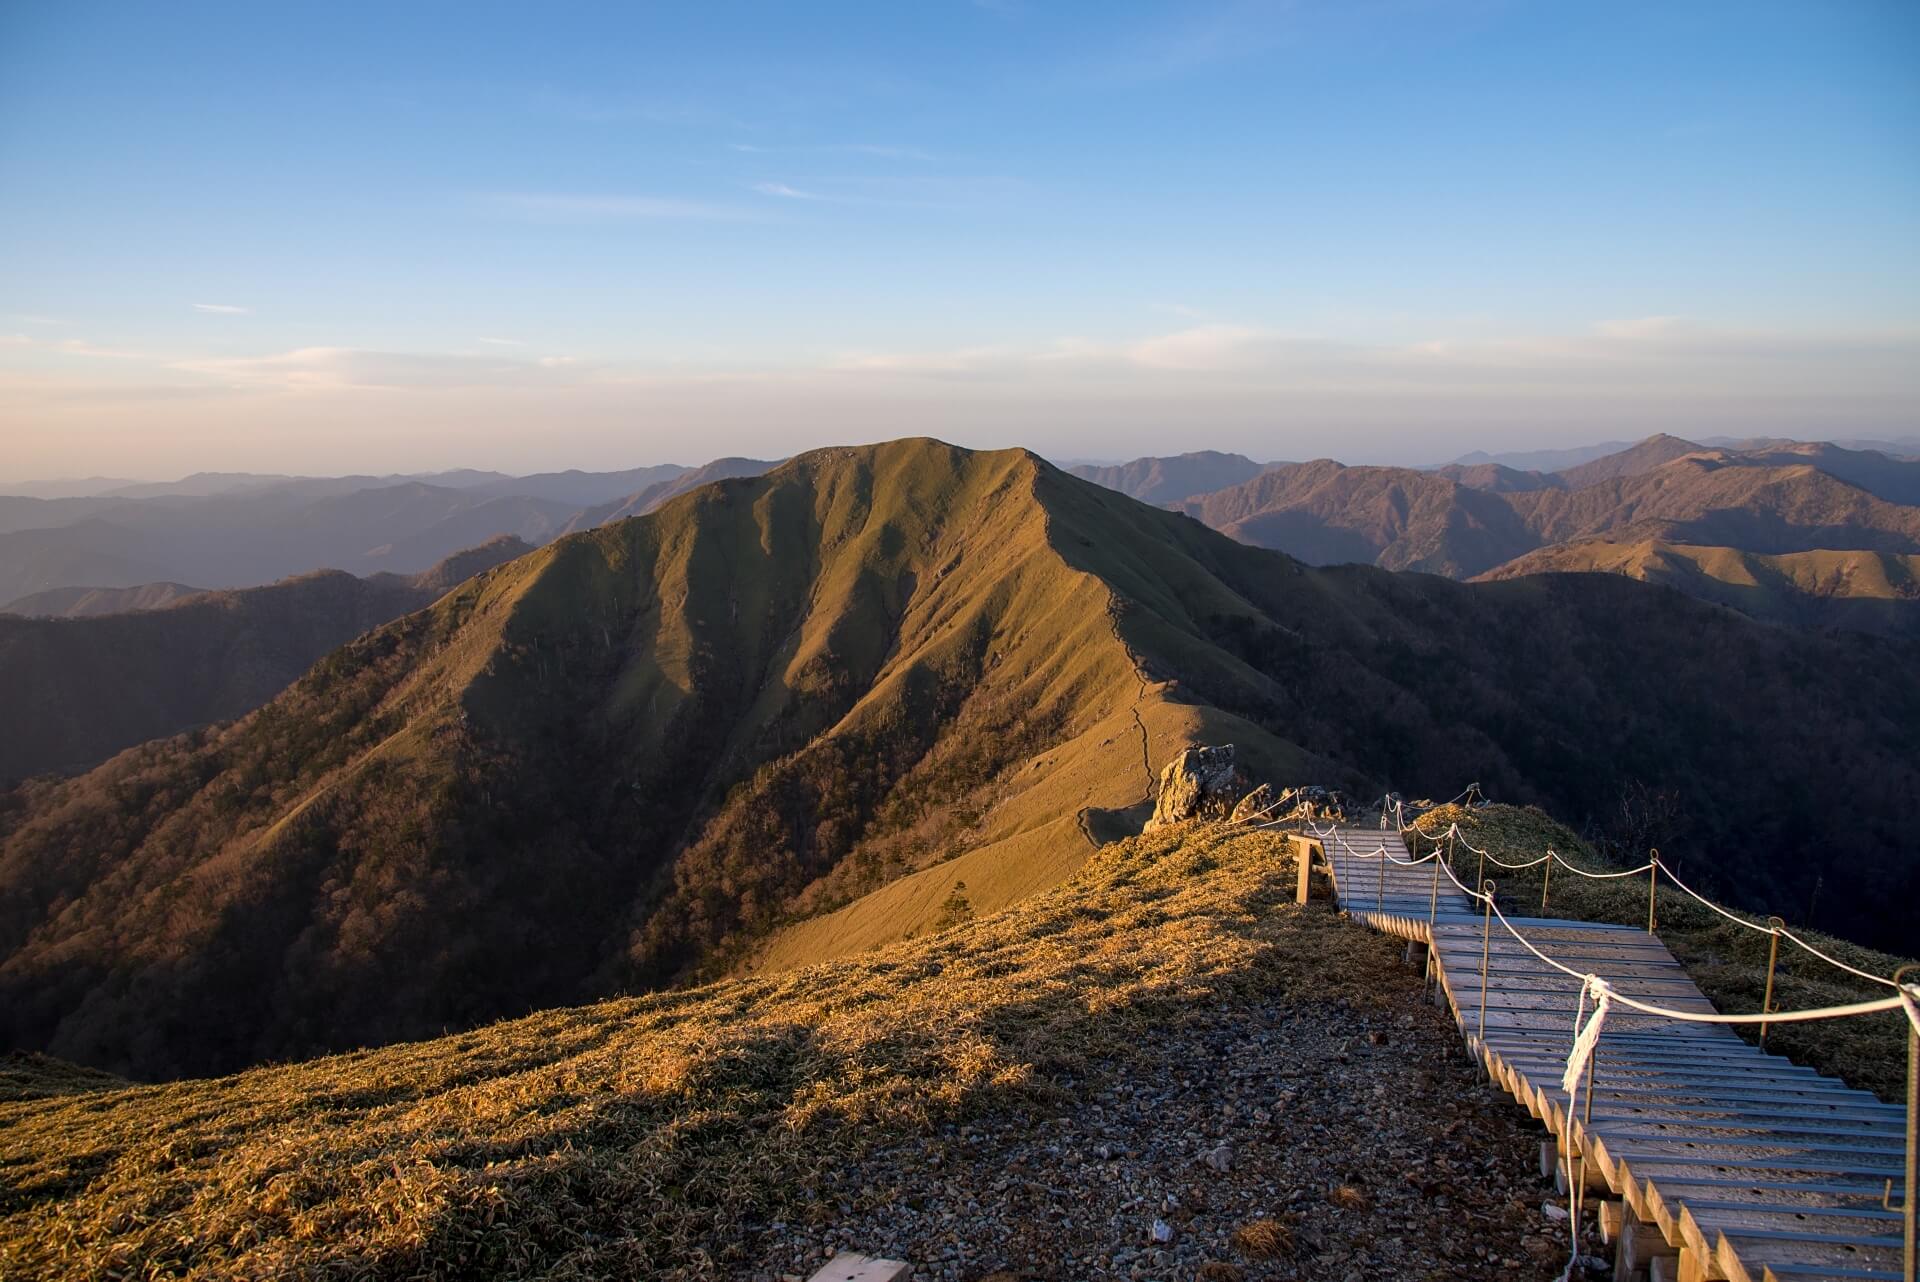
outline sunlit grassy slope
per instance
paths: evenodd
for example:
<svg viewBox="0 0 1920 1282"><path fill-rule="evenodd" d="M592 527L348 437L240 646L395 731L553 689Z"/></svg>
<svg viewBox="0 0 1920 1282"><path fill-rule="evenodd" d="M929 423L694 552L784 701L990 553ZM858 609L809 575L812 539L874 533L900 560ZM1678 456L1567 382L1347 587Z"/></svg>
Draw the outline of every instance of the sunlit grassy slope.
<svg viewBox="0 0 1920 1282"><path fill-rule="evenodd" d="M1171 831L1106 847L1070 880L1005 912L863 957L777 976L549 1012L456 1036L205 1080L0 1105L0 1274L9 1277L444 1276L538 1278L727 1276L775 1221L834 1215L834 1204L889 1195L834 1182L859 1152L963 1118L1047 1109L1071 1088L1124 1076L1135 1049L1183 1022L1219 1023L1253 1002L1297 1007L1305 1019L1335 1000L1366 1011L1390 1001L1393 943L1291 902L1291 856L1280 838L1212 829Z"/></svg>
<svg viewBox="0 0 1920 1282"><path fill-rule="evenodd" d="M512 1014L716 976L741 965L790 965L922 931L961 906L984 911L1068 874L1096 839L1122 834L1167 758L1191 742L1234 742L1255 779L1449 795L1467 778L1585 823L1638 779L1684 791L1688 801L1670 843L1715 860L1735 896L1804 891L1821 875L1870 939L1892 935L1917 873L1900 855L1920 783L1910 730L1920 719L1915 649L1877 638L1792 635L1618 576L1544 576L1475 586L1355 567L1314 570L1062 473L1024 451L979 452L912 440L803 454L766 474L703 486L650 514L559 539L330 654L281 697L240 722L132 750L83 777L0 792L0 1040L137 1077L203 1074L467 1027ZM1854 806L1844 830L1819 828L1837 796Z"/></svg>
<svg viewBox="0 0 1920 1282"><path fill-rule="evenodd" d="M705 486L651 514L559 540L332 654L278 701L231 728L130 753L82 780L27 789L0 818L0 1019L15 1042L138 1073L206 1072L362 1040L386 1040L710 970L792 914L828 909L935 861L1049 827L1077 843L1078 812L1137 803L1167 757L1222 718L1155 674L1225 672L1256 703L1272 683L1196 635L1210 609L1256 613L1227 587L1194 573L1154 530L1119 527L1097 508L1091 528L1050 490L1099 492L1020 451L973 453L925 440L807 454L766 475ZM1352 779L1249 721L1233 724L1248 759L1318 777ZM1072 869L1073 857L1015 874L1029 888Z"/></svg>

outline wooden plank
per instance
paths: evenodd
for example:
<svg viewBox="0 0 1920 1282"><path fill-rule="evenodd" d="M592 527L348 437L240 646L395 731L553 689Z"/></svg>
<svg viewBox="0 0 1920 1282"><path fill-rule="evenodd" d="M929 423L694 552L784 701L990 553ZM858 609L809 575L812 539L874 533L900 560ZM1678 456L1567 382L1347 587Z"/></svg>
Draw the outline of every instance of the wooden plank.
<svg viewBox="0 0 1920 1282"><path fill-rule="evenodd" d="M1758 1230L1797 1236L1805 1234L1822 1241L1871 1241L1891 1236L1898 1243L1901 1223L1899 1215L1889 1212L1871 1214L1857 1210L1828 1209L1813 1211L1783 1207L1731 1206L1685 1199L1680 1201L1682 1222L1691 1219L1704 1233Z"/></svg>
<svg viewBox="0 0 1920 1282"><path fill-rule="evenodd" d="M1896 1213L1879 1210L1882 1187L1865 1184L1795 1184L1701 1177L1694 1179L1671 1178L1663 1175L1659 1183L1660 1197L1676 1206L1720 1208L1752 1207L1773 1211L1797 1211L1816 1216L1829 1214L1886 1216L1898 1220Z"/></svg>
<svg viewBox="0 0 1920 1282"><path fill-rule="evenodd" d="M845 1251L840 1251L810 1278L810 1282L900 1282L911 1274L911 1266L902 1262Z"/></svg>
<svg viewBox="0 0 1920 1282"><path fill-rule="evenodd" d="M1900 1278L1900 1241L1894 1238L1890 1247L1877 1242L1864 1244L1827 1242L1816 1239L1774 1237L1750 1231L1720 1234L1714 1258L1732 1279L1764 1279L1764 1269L1775 1264L1789 1264L1812 1272L1812 1276L1835 1276ZM1848 1274L1834 1274L1835 1269L1862 1270Z"/></svg>
<svg viewBox="0 0 1920 1282"><path fill-rule="evenodd" d="M1590 1101L1560 1089L1582 982L1541 958L1502 928L1490 934L1474 903L1448 886L1435 904L1432 874L1380 861L1377 852L1393 838L1364 830L1336 830L1326 847L1340 901L1352 919L1428 944L1439 992L1487 1073L1557 1134L1542 1156L1572 1150L1626 1201L1605 1206L1607 1237L1626 1241L1639 1220L1643 1246L1680 1251L1640 1261L1656 1279L1897 1277L1897 1217L1879 1208L1880 1188L1904 1161L1904 1110L1752 1046L1727 1029L1615 1007L1595 1058ZM1508 920L1535 948L1570 971L1602 975L1622 993L1690 1015L1716 1011L1660 940L1631 925L1518 916ZM1479 972L1483 946L1489 963L1484 982ZM1587 1117L1570 1117L1577 1097Z"/></svg>

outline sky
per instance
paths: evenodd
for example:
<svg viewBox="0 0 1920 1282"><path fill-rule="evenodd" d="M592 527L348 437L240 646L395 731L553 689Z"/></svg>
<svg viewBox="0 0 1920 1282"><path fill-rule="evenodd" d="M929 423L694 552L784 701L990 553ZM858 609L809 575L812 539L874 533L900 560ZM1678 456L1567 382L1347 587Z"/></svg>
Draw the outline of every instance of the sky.
<svg viewBox="0 0 1920 1282"><path fill-rule="evenodd" d="M1118 458L1217 447L1258 457L1410 462L1647 435L1889 437L1920 435L1920 7L1909 0L1546 2L1374 0L1152 4L941 0L866 4L112 3L12 0L0 6L0 479L254 471L615 468L926 434L977 446L1025 445L1057 458Z"/></svg>

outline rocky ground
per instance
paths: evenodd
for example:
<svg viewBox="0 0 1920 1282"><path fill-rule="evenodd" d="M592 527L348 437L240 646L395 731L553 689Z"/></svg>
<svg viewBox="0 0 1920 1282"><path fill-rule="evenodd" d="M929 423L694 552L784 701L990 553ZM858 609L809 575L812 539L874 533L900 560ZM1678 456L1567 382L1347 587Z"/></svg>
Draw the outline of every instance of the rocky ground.
<svg viewBox="0 0 1920 1282"><path fill-rule="evenodd" d="M1183 823L1103 847L1070 881L982 919L834 963L529 1016L446 1037L200 1081L129 1087L39 1063L9 1063L0 1108L0 1278L291 1279L750 1282L809 1277L840 1247L911 1261L920 1282L1113 1279L1552 1279L1565 1251L1537 1171L1537 1126L1476 1075L1446 1014L1426 1003L1396 940L1343 921L1323 902L1296 906L1294 851L1279 833Z"/></svg>
<svg viewBox="0 0 1920 1282"><path fill-rule="evenodd" d="M1113 1279L1361 1279L1553 1278L1567 1258L1565 1227L1541 1209L1553 1190L1537 1176L1538 1125L1475 1073L1447 1016L1420 1001L1420 976L1410 969L1399 976L1401 999L1381 1012L1362 1012L1341 1001L1223 1011L1218 1023L1173 1029L1114 1080L1085 1083L1072 1102L1044 1121L988 1118L879 1150L845 1173L819 1226L770 1225L757 1263L739 1275L759 1282L808 1277L839 1248L912 1262L917 1280Z"/></svg>

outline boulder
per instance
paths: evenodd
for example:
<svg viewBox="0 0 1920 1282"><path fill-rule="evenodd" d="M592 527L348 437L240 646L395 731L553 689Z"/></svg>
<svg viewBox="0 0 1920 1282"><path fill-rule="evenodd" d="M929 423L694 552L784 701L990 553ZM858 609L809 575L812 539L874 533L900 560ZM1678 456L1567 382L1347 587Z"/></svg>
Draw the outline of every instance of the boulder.
<svg viewBox="0 0 1920 1282"><path fill-rule="evenodd" d="M1278 797L1270 784L1261 783L1241 797L1230 815L1230 820L1236 823L1257 818L1270 818L1271 814L1262 814L1271 808L1278 809L1275 804Z"/></svg>
<svg viewBox="0 0 1920 1282"><path fill-rule="evenodd" d="M1228 745L1189 748L1167 764L1161 774L1154 814L1145 827L1149 830L1197 818L1222 817L1231 811L1235 802L1246 792L1247 783L1235 764L1235 747Z"/></svg>
<svg viewBox="0 0 1920 1282"><path fill-rule="evenodd" d="M1284 789L1270 819L1279 820L1343 820L1349 818L1355 809L1350 799L1337 790L1315 785Z"/></svg>

